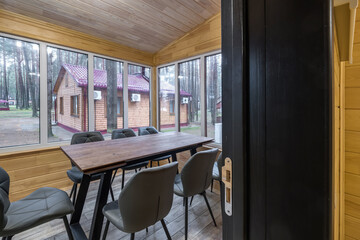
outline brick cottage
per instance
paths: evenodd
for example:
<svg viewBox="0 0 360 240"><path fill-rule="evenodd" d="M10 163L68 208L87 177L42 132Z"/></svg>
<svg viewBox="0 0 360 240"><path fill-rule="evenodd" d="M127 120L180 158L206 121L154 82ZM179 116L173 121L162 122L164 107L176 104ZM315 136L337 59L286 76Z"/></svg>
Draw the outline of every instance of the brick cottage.
<svg viewBox="0 0 360 240"><path fill-rule="evenodd" d="M72 132L85 131L88 127L87 114L88 116L87 77L87 68L82 66L78 66L67 64L63 64L61 68L53 90L56 96L55 105L55 119L58 125ZM128 75L128 121L130 129L149 125L150 109L149 103L150 99L149 94L150 87L149 80L145 75L139 73ZM101 70L95 69L94 71L95 131L107 131L106 107L107 85L107 74L105 70ZM175 122L174 106L175 102L174 97L174 86L167 84L162 84L160 94L168 97L162 97L161 107L166 109L161 111L161 124L163 128L168 127L173 127ZM122 74L118 74L117 79L117 95L118 99L117 110L117 122L118 128L122 128L123 124L123 97ZM181 103L180 107L181 125L187 125L188 104ZM190 94L184 91L180 91L181 98L190 98Z"/></svg>

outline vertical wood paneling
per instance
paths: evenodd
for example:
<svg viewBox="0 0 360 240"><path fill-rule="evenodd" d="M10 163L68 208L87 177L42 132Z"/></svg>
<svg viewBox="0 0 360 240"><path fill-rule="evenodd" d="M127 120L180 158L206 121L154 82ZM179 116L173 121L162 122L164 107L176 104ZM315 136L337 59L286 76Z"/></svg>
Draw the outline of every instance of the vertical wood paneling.
<svg viewBox="0 0 360 240"><path fill-rule="evenodd" d="M345 239L360 239L360 169L360 64L360 45L358 42L360 34L359 15L357 13L357 21L355 25L355 42L353 56L353 64L346 64L345 79L345 104L346 108L345 115L345 175L345 205L344 214L345 224L344 228L345 232Z"/></svg>
<svg viewBox="0 0 360 240"><path fill-rule="evenodd" d="M203 23L182 37L175 41L171 43L167 46L159 51L154 55L154 64L159 65L201 54L211 51L213 51L221 49L221 17L220 13L219 13Z"/></svg>

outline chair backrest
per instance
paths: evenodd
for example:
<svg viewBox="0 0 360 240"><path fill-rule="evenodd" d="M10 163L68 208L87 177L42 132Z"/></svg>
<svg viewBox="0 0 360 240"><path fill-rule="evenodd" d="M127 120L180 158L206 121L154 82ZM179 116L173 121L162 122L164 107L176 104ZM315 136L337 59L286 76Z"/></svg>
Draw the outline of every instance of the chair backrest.
<svg viewBox="0 0 360 240"><path fill-rule="evenodd" d="M158 221L164 218L169 212L171 208L173 200L173 189L174 181L177 170L177 163L171 163L162 166L143 170L134 175L126 184L119 197L119 206L124 225L124 231L131 233L139 231L151 225L153 225Z"/></svg>
<svg viewBox="0 0 360 240"><path fill-rule="evenodd" d="M139 136L144 135L155 134L159 133L155 127L151 126L147 127L142 127L138 128L138 134Z"/></svg>
<svg viewBox="0 0 360 240"><path fill-rule="evenodd" d="M212 178L212 172L215 160L218 152L218 148L208 150L199 152L193 155L186 163L183 168L181 172L181 178L183 186L183 191L185 196L192 196L204 192L210 185Z"/></svg>
<svg viewBox="0 0 360 240"><path fill-rule="evenodd" d="M73 134L71 141L71 145L76 144L88 143L91 142L104 141L104 139L101 133L97 131L94 131L90 132L81 132Z"/></svg>
<svg viewBox="0 0 360 240"><path fill-rule="evenodd" d="M10 205L9 196L8 198L10 183L10 179L8 174L7 173L4 169L0 167L0 231L4 228L7 223L7 220L6 213Z"/></svg>
<svg viewBox="0 0 360 240"><path fill-rule="evenodd" d="M130 137L134 137L136 136L135 132L131 129L115 129L117 130L112 131L112 139L116 139Z"/></svg>

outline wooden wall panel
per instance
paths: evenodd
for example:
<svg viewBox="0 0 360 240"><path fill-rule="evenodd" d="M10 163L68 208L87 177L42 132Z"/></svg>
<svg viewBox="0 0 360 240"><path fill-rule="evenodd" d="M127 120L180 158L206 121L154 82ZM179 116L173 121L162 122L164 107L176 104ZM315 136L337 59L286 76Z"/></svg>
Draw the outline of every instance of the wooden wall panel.
<svg viewBox="0 0 360 240"><path fill-rule="evenodd" d="M219 13L203 23L179 39L173 42L167 46L156 53L154 57L154 64L159 65L201 54L211 51L213 51L221 49L221 17L220 13Z"/></svg>
<svg viewBox="0 0 360 240"><path fill-rule="evenodd" d="M73 183L68 178L65 171L71 167L70 161L62 151L58 147L54 148L30 151L5 154L0 154L0 166L4 168L8 173L10 177L10 197L11 201L17 200L27 195L41 187L56 187L61 189L68 190Z"/></svg>
<svg viewBox="0 0 360 240"><path fill-rule="evenodd" d="M345 104L346 108L345 113L345 174L345 207L344 211L345 219L345 234L344 239L360 239L360 160L360 41L360 18L358 13L357 15L357 20L355 26L355 40L353 56L353 64L346 63L345 80Z"/></svg>
<svg viewBox="0 0 360 240"><path fill-rule="evenodd" d="M345 125L345 129L351 131L360 131L360 123L359 125L360 119L360 109L347 109L345 112L346 121Z"/></svg>
<svg viewBox="0 0 360 240"><path fill-rule="evenodd" d="M104 55L144 64L152 65L153 59L152 60L153 54L132 48L116 43L96 37L86 34L53 24L38 20L18 14L1 9L0 10L0 32L12 34L60 45L73 48L91 52Z"/></svg>
<svg viewBox="0 0 360 240"><path fill-rule="evenodd" d="M346 172L349 173L360 175L360 153L348 152L346 152L345 155L346 158L345 169ZM360 215L360 212L359 213Z"/></svg>
<svg viewBox="0 0 360 240"><path fill-rule="evenodd" d="M351 88L346 88L345 93L345 103L346 109L360 109L360 88L356 88L350 87Z"/></svg>

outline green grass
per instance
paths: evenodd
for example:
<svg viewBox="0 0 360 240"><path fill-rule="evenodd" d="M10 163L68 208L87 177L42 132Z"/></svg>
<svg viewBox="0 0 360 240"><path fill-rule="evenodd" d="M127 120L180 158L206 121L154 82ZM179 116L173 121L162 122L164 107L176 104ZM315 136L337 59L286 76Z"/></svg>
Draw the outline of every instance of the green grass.
<svg viewBox="0 0 360 240"><path fill-rule="evenodd" d="M32 117L32 111L31 109L25 110L26 109L20 110L21 109L16 109L16 106L10 106L10 110L8 111L0 111L0 118L25 118Z"/></svg>

